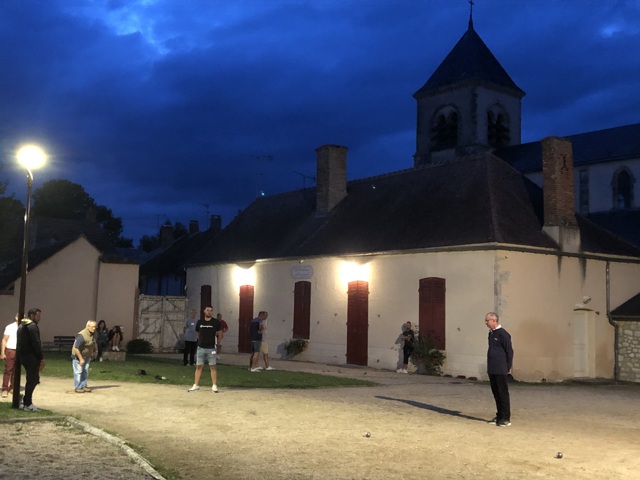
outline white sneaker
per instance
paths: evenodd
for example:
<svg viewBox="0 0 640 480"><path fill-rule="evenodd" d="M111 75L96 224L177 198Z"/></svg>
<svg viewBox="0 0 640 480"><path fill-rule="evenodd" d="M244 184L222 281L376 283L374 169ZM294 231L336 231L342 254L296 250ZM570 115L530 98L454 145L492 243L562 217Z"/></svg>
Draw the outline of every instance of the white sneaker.
<svg viewBox="0 0 640 480"><path fill-rule="evenodd" d="M258 372L262 369L258 368L254 368L250 369L250 371L256 373L254 372Z"/></svg>
<svg viewBox="0 0 640 480"><path fill-rule="evenodd" d="M34 412L38 412L40 410L33 404L32 404L28 406L21 405L21 409L28 411Z"/></svg>
<svg viewBox="0 0 640 480"><path fill-rule="evenodd" d="M275 368L271 367L267 367L266 369L267 371L271 371L275 370Z"/></svg>
<svg viewBox="0 0 640 480"><path fill-rule="evenodd" d="M212 388L212 392L214 393L218 393L218 390L217 385L213 385Z"/></svg>
<svg viewBox="0 0 640 480"><path fill-rule="evenodd" d="M116 346L114 347L115 351L119 352L120 350L118 346Z"/></svg>
<svg viewBox="0 0 640 480"><path fill-rule="evenodd" d="M397 368L396 373L403 373L403 369L398 369Z"/></svg>
<svg viewBox="0 0 640 480"><path fill-rule="evenodd" d="M189 390L188 388L188 392L198 391L201 388L196 384L194 384Z"/></svg>

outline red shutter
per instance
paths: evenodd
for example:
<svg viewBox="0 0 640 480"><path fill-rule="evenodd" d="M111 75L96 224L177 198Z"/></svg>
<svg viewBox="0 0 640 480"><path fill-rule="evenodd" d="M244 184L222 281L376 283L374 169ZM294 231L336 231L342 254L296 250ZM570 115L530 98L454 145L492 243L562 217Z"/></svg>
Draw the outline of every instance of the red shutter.
<svg viewBox="0 0 640 480"><path fill-rule="evenodd" d="M294 292L294 307L293 330L293 337L295 338L310 339L310 313L311 291L311 283L307 281L300 281L295 283Z"/></svg>
<svg viewBox="0 0 640 480"><path fill-rule="evenodd" d="M250 323L253 318L254 300L254 287L251 285L244 285L240 287L239 298L239 316L238 353L250 353Z"/></svg>
<svg viewBox="0 0 640 480"><path fill-rule="evenodd" d="M446 290L445 279L434 277L420 279L419 284L419 329L420 335L427 335L434 343L437 349L445 350L446 346L445 329L446 325L445 316L445 308Z"/></svg>

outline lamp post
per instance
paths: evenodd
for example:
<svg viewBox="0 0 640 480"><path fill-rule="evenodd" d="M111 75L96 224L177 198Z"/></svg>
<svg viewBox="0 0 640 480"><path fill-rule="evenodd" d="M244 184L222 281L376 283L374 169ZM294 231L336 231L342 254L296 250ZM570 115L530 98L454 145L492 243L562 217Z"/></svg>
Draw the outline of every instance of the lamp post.
<svg viewBox="0 0 640 480"><path fill-rule="evenodd" d="M28 262L29 240L29 229L32 187L33 181L33 175L32 171L42 167L46 160L46 154L41 148L34 145L25 145L18 150L17 155L17 162L26 170L27 180L27 196L25 209L21 277L18 313L20 321L24 317L26 297ZM19 359L19 343L16 346L16 358L13 376L13 389L12 408L19 408L20 400L20 383L21 365Z"/></svg>

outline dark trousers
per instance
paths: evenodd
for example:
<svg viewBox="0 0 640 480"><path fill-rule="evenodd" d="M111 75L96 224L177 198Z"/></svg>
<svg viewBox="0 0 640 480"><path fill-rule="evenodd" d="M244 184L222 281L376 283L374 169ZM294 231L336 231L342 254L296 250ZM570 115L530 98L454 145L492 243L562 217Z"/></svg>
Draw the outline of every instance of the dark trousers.
<svg viewBox="0 0 640 480"><path fill-rule="evenodd" d="M32 395L40 379L39 372L40 361L34 358L23 358L21 362L25 369L26 373L26 381L23 400L23 403L25 407L32 404Z"/></svg>
<svg viewBox="0 0 640 480"><path fill-rule="evenodd" d="M196 361L195 362L195 357L197 349L197 341L185 341L183 360L184 365L190 364L191 365L195 365Z"/></svg>
<svg viewBox="0 0 640 480"><path fill-rule="evenodd" d="M492 392L496 403L496 415L497 421L510 421L510 399L508 387L508 375L497 374L489 374L489 378Z"/></svg>
<svg viewBox="0 0 640 480"><path fill-rule="evenodd" d="M403 350L403 363L404 365L408 365L410 357L413 351L413 347L412 346L410 347L404 347Z"/></svg>

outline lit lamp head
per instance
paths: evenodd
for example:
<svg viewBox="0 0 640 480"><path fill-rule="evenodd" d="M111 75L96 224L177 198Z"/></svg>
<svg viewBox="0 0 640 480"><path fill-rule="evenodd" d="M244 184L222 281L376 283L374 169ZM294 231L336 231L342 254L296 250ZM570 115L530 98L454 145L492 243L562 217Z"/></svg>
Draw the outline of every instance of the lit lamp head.
<svg viewBox="0 0 640 480"><path fill-rule="evenodd" d="M46 161L47 158L45 152L40 147L33 145L25 145L20 148L17 153L17 157L18 161L29 173L42 167Z"/></svg>

